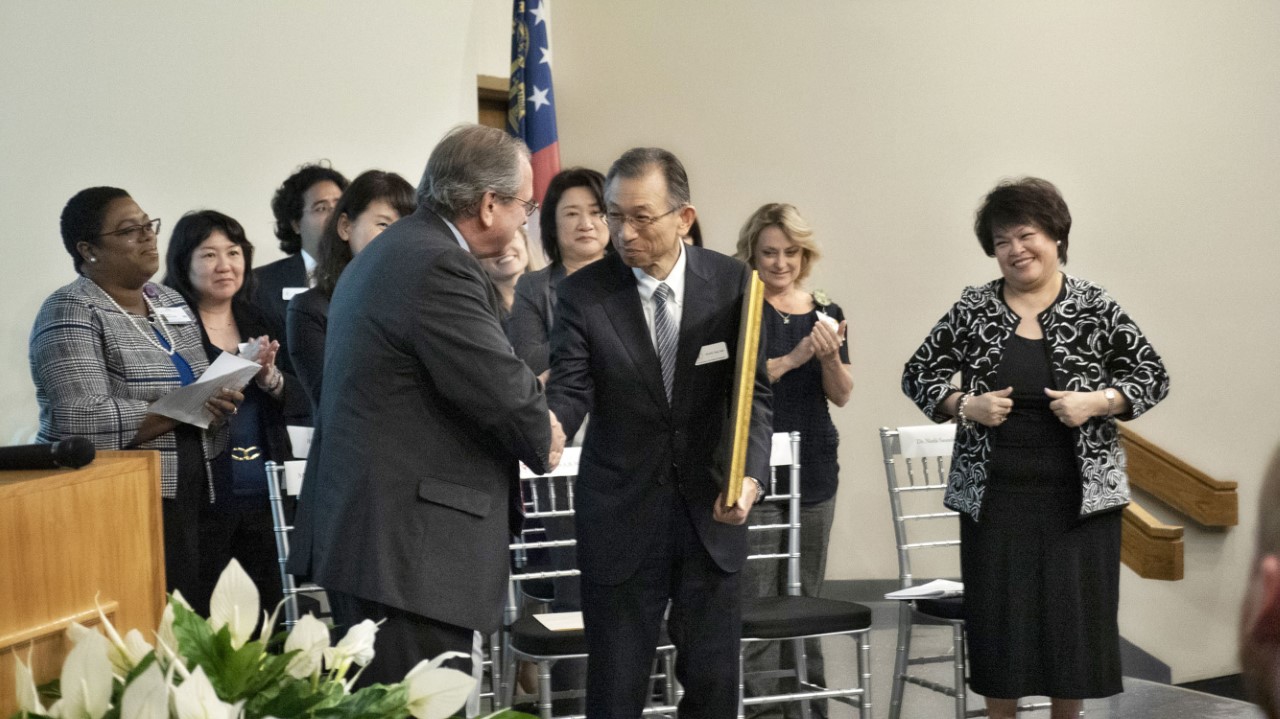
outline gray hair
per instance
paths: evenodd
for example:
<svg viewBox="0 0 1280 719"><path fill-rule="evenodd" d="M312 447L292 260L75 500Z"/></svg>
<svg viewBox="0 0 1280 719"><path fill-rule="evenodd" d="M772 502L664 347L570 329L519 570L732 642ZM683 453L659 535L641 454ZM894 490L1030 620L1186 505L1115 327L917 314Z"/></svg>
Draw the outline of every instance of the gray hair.
<svg viewBox="0 0 1280 719"><path fill-rule="evenodd" d="M419 204L425 204L437 214L452 221L477 215L485 192L490 191L505 197L516 197L522 181L521 162L530 160L529 150L523 142L498 129L465 123L450 130L432 151L417 191Z"/></svg>
<svg viewBox="0 0 1280 719"><path fill-rule="evenodd" d="M606 178L606 197L616 178L633 179L643 177L653 169L659 170L666 180L668 197L675 207L682 207L691 203L691 197L688 178L685 169L679 159L669 151L659 148L634 148L627 151L611 165Z"/></svg>

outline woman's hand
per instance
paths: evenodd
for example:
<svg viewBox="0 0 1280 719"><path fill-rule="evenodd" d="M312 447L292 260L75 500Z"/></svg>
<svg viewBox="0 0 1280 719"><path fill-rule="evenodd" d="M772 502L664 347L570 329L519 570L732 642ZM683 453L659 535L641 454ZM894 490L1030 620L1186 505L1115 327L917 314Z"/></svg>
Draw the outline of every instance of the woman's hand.
<svg viewBox="0 0 1280 719"><path fill-rule="evenodd" d="M244 396L240 391L224 388L206 402L205 407L213 416L210 428L218 426L224 423L238 411L238 407L244 401Z"/></svg>
<svg viewBox="0 0 1280 719"><path fill-rule="evenodd" d="M770 382L776 382L785 374L803 365L815 355L812 334L803 338L791 352L782 356L767 360L767 372Z"/></svg>
<svg viewBox="0 0 1280 719"><path fill-rule="evenodd" d="M1014 402L1009 398L1013 390L1011 386L1004 389L989 392L971 397L964 405L965 418L988 427L995 427L1003 424L1012 410Z"/></svg>
<svg viewBox="0 0 1280 719"><path fill-rule="evenodd" d="M278 340L271 340L268 335L251 339L249 344L257 346L256 356L249 352L251 361L257 362L261 367L255 378L260 386L266 387L271 385L275 372L275 362L280 346Z"/></svg>
<svg viewBox="0 0 1280 719"><path fill-rule="evenodd" d="M835 361L839 363L839 350L843 343L847 327L847 322L843 321L834 329L825 321L817 321L814 325L810 335L805 339L809 340L813 355L823 362Z"/></svg>
<svg viewBox="0 0 1280 719"><path fill-rule="evenodd" d="M1080 426L1093 416L1107 413L1107 403L1101 392L1084 392L1062 391L1045 388L1045 394L1052 399L1049 405L1050 409L1059 420L1065 425L1072 428Z"/></svg>

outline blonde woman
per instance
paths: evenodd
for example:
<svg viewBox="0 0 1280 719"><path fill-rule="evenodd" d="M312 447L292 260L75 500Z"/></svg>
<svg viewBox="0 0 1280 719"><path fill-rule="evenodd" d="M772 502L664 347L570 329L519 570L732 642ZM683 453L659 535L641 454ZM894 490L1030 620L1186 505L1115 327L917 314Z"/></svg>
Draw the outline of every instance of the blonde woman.
<svg viewBox="0 0 1280 719"><path fill-rule="evenodd" d="M841 408L848 402L853 385L845 336L847 327L842 310L821 291L809 292L803 285L819 256L811 229L793 205L772 202L761 207L748 218L740 233L736 255L758 271L765 286L764 318L768 374L773 386L773 432L800 431L804 473L801 500L801 571L803 595L816 596L821 593L838 481L838 433L828 412L831 404ZM744 571L743 590L749 596L775 596L785 594L786 577L775 562L749 564ZM793 665L789 651L780 656L777 644L755 643L747 650L747 672ZM749 516L752 524L771 524L789 521L788 508L772 502L758 505ZM781 532L753 533L751 553L778 553L786 551ZM824 685L820 642L811 639L806 648L809 681ZM774 693L769 680L748 681L750 694ZM779 705L763 705L755 716L782 716ZM826 716L826 702L818 701L811 706L817 716ZM789 492L786 480L779 480L778 492Z"/></svg>

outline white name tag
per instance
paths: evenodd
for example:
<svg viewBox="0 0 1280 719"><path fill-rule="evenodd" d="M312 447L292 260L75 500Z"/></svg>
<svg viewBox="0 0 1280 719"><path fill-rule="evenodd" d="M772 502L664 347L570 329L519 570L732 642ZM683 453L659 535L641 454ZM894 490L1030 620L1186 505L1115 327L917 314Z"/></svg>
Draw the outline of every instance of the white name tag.
<svg viewBox="0 0 1280 719"><path fill-rule="evenodd" d="M165 322L173 324L186 324L195 321L185 307L159 307L154 310Z"/></svg>
<svg viewBox="0 0 1280 719"><path fill-rule="evenodd" d="M701 348L698 358L695 362L695 366L725 360L729 358L729 354L725 342L717 342L717 343L706 345Z"/></svg>
<svg viewBox="0 0 1280 719"><path fill-rule="evenodd" d="M295 296L309 290L309 288L304 286L302 287L288 287L282 288L282 299L285 301L289 301Z"/></svg>

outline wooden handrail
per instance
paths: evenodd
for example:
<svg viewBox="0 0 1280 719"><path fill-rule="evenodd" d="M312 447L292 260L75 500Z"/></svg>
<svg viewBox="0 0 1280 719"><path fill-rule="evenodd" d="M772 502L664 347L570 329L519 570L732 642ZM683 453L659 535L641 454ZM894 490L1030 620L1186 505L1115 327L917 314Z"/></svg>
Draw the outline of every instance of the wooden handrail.
<svg viewBox="0 0 1280 719"><path fill-rule="evenodd" d="M1132 500L1123 512L1121 555L1122 562L1143 578L1163 580L1179 580L1183 578L1183 527L1164 524Z"/></svg>
<svg viewBox="0 0 1280 719"><path fill-rule="evenodd" d="M1225 527L1238 525L1238 507L1237 482L1216 480L1137 434L1127 427L1122 427L1121 441L1128 457L1127 472L1132 485L1145 491L1201 525L1212 527Z"/></svg>

